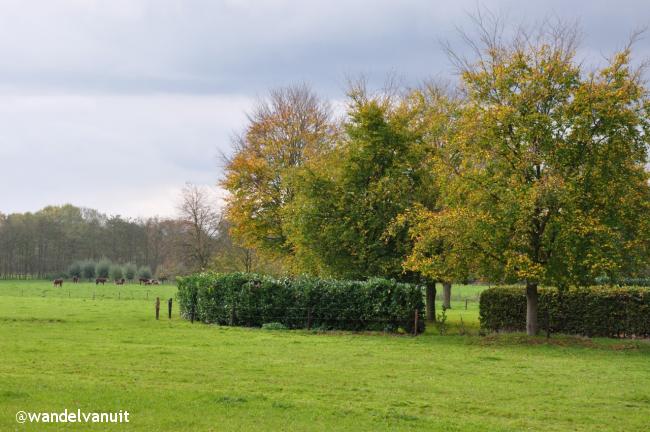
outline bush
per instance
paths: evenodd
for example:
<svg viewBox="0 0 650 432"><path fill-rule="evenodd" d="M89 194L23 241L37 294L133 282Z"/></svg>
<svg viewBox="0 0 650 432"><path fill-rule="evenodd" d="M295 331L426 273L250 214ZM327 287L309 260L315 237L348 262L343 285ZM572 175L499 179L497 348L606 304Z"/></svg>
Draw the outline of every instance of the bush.
<svg viewBox="0 0 650 432"><path fill-rule="evenodd" d="M650 277L646 277L632 278L628 277L617 279L619 280L614 281L604 275L603 277L598 277L595 281L596 285L610 285L629 286L650 287Z"/></svg>
<svg viewBox="0 0 650 432"><path fill-rule="evenodd" d="M124 276L127 280L131 281L135 278L137 271L137 267L132 263L127 263L124 267Z"/></svg>
<svg viewBox="0 0 650 432"><path fill-rule="evenodd" d="M95 277L95 273L96 265L93 261L87 260L89 261L84 261L83 266L82 264L83 277L89 279L89 280Z"/></svg>
<svg viewBox="0 0 650 432"><path fill-rule="evenodd" d="M284 325L282 323L276 322L272 322L270 323L266 323L262 325L262 329L269 330L287 330L288 328Z"/></svg>
<svg viewBox="0 0 650 432"><path fill-rule="evenodd" d="M413 332L415 310L419 310L418 331L424 331L422 288L416 286L378 278L365 281L350 281L308 278L289 278L275 279L271 277L252 274L238 273L222 274L202 273L178 279L178 299L183 317L190 318L193 309L195 319L208 323L260 327L265 323L278 322L289 328L312 328L358 330L381 330L396 331L400 327L409 332Z"/></svg>
<svg viewBox="0 0 650 432"><path fill-rule="evenodd" d="M152 277L152 272L149 266L142 266L138 271L138 277L147 279L151 279Z"/></svg>
<svg viewBox="0 0 650 432"><path fill-rule="evenodd" d="M100 260L97 264L95 269L95 273L96 277L101 278L108 278L112 264L110 260L109 260L105 258Z"/></svg>
<svg viewBox="0 0 650 432"><path fill-rule="evenodd" d="M608 337L650 337L650 290L638 287L597 287L573 288L561 291L553 288L543 288L539 290L539 305L538 320L541 331L545 332ZM526 304L525 287L500 287L488 289L482 292L480 298L480 322L483 329L494 331L525 331Z"/></svg>
<svg viewBox="0 0 650 432"><path fill-rule="evenodd" d="M116 280L122 279L123 277L123 271L121 266L119 265L112 265L110 269L110 275L111 279Z"/></svg>
<svg viewBox="0 0 650 432"><path fill-rule="evenodd" d="M78 261L76 261L71 264L68 269L68 275L71 277L76 277L80 278L81 277L83 272L82 267L82 263Z"/></svg>

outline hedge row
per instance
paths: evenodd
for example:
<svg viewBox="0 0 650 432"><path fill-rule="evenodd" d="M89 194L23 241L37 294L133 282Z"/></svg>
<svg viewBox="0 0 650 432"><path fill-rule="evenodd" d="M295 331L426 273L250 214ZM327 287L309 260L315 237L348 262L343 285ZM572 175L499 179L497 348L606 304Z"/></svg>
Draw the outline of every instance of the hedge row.
<svg viewBox="0 0 650 432"><path fill-rule="evenodd" d="M539 288L539 302L538 321L541 331L545 332L608 337L650 337L650 289L638 287L596 287L574 288L562 291L552 288ZM498 287L488 289L482 292L480 298L480 324L483 329L491 331L525 331L526 299L524 287Z"/></svg>
<svg viewBox="0 0 650 432"><path fill-rule="evenodd" d="M610 286L612 285L627 286L650 287L650 277L628 278L629 277L619 279L614 281L607 277L600 277L595 279L595 285L606 285Z"/></svg>
<svg viewBox="0 0 650 432"><path fill-rule="evenodd" d="M424 330L423 309L423 293L421 287L383 279L371 279L367 281L350 281L310 278L285 278L279 279L255 274L237 273L221 274L202 273L178 279L178 299L182 315L189 320L194 313L194 319L207 323L241 326L261 326L267 323L281 323L289 328L305 328L396 331L400 328L407 332L413 332L416 309L418 313L418 333Z"/></svg>

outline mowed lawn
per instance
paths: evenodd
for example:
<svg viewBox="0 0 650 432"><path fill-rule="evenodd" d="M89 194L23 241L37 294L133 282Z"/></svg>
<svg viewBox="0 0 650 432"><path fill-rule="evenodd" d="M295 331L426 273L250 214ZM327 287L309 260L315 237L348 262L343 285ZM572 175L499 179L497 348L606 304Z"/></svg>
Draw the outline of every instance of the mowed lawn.
<svg viewBox="0 0 650 432"><path fill-rule="evenodd" d="M0 282L0 287L0 431L22 430L259 431L413 431L519 431L524 430L645 431L650 429L650 344L640 341L592 340L564 337L529 339L520 335L476 336L476 304L469 302L467 312L461 296L449 314L452 335L440 336L434 327L418 338L377 334L319 333L219 327L180 320L177 309L168 321L164 302L160 321L154 319L153 300L173 296L175 287L66 285L55 292L48 282ZM17 424L15 418L16 411L68 411L79 409L92 412L128 410L131 414L129 424L101 425L73 424ZM458 319L462 315L472 336L458 336ZM469 286L468 294L478 290Z"/></svg>

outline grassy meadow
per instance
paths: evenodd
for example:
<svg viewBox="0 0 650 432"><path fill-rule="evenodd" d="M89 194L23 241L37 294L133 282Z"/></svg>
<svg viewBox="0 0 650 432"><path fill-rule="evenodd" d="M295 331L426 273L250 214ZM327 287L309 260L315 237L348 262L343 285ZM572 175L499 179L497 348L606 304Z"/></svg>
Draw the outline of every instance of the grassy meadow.
<svg viewBox="0 0 650 432"><path fill-rule="evenodd" d="M466 311L464 298L476 299L480 286L454 287L453 308L448 313L449 332L443 337L433 325L419 337L378 334L322 333L219 327L180 320L176 304L172 320L167 319L165 299L174 296L175 286L66 284L55 290L48 281L0 281L0 431L29 430L246 431L401 431L568 431L647 431L650 417L650 344L645 342L565 337L530 338L520 335L478 336L477 303L470 300ZM91 411L130 411L130 423L110 425L68 424L16 424L16 411L61 411L65 409ZM161 298L161 320L155 321L153 304L156 296Z"/></svg>

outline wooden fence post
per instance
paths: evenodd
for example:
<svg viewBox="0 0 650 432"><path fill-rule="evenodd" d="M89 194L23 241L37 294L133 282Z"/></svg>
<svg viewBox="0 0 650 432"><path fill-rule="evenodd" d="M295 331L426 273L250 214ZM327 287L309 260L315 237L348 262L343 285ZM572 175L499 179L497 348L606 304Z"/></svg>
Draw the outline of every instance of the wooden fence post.
<svg viewBox="0 0 650 432"><path fill-rule="evenodd" d="M417 336L418 328L418 324L419 314L417 309L415 310L414 323L414 328L413 332L414 336Z"/></svg>
<svg viewBox="0 0 650 432"><path fill-rule="evenodd" d="M158 297L157 296L155 305L156 313L156 320L160 319L159 318L160 306L160 298Z"/></svg>
<svg viewBox="0 0 650 432"><path fill-rule="evenodd" d="M172 302L173 302L172 298L169 298L168 303L168 316L170 320L172 317Z"/></svg>
<svg viewBox="0 0 650 432"><path fill-rule="evenodd" d="M311 326L311 308L308 308L307 323L307 330L310 330Z"/></svg>
<svg viewBox="0 0 650 432"><path fill-rule="evenodd" d="M468 299L465 299L465 310L469 309L468 308Z"/></svg>
<svg viewBox="0 0 650 432"><path fill-rule="evenodd" d="M234 326L235 318L235 305L234 302L231 308L231 311L229 323L230 326Z"/></svg>

